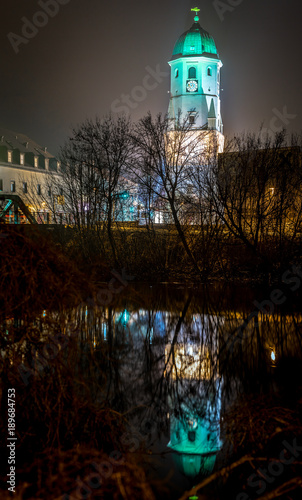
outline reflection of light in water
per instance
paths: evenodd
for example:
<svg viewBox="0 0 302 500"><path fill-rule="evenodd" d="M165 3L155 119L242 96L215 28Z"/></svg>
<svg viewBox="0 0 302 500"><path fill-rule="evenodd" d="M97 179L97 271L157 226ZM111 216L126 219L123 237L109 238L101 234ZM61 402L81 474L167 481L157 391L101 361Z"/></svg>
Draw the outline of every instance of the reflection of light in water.
<svg viewBox="0 0 302 500"><path fill-rule="evenodd" d="M273 350L271 353L271 357L272 361L275 361L276 359L275 353Z"/></svg>
<svg viewBox="0 0 302 500"><path fill-rule="evenodd" d="M193 430L195 430L196 429L198 424L197 424L196 420L191 419L189 420L188 421L188 426Z"/></svg>
<svg viewBox="0 0 302 500"><path fill-rule="evenodd" d="M116 314L116 321L120 323L124 326L126 326L128 323L131 317L130 313L125 309L121 314Z"/></svg>
<svg viewBox="0 0 302 500"><path fill-rule="evenodd" d="M185 379L210 380L213 375L213 357L208 349L197 346L187 346L184 344L179 344L173 347L173 358L171 355L171 345L166 345L165 352L165 356L167 367L165 374L169 374L173 379L180 378Z"/></svg>
<svg viewBox="0 0 302 500"><path fill-rule="evenodd" d="M123 320L126 324L127 323L130 317L130 315L126 309L123 313Z"/></svg>

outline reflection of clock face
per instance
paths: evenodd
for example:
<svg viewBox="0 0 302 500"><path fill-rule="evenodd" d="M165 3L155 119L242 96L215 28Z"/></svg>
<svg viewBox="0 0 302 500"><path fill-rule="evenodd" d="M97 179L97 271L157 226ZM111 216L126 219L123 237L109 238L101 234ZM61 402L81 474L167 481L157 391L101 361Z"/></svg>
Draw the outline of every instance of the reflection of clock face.
<svg viewBox="0 0 302 500"><path fill-rule="evenodd" d="M197 92L198 88L198 81L196 80L188 80L187 83L187 91L190 92Z"/></svg>

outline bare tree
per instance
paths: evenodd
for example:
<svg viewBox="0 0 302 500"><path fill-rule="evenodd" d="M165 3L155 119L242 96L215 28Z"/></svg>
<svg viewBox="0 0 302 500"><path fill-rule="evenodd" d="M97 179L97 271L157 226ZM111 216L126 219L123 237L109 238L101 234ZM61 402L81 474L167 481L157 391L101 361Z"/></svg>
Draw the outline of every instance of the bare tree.
<svg viewBox="0 0 302 500"><path fill-rule="evenodd" d="M172 120L167 116L158 115L154 120L150 114L140 120L135 129L133 138L136 149L136 162L132 171L142 189L150 198L155 197L156 201L166 212L167 216L165 222L173 222L184 249L195 272L200 273L197 260L191 247L189 239L189 234L186 230L186 226L189 222L186 217L185 198L185 193L190 183L190 168L199 161L201 143L204 138L198 132L194 131L188 120L182 120L179 114L176 120Z"/></svg>
<svg viewBox="0 0 302 500"><path fill-rule="evenodd" d="M277 133L274 138L268 136L263 140L260 129L260 134L245 134L237 136L227 142L224 153L220 157L216 165L208 172L207 183L208 196L214 204L216 212L228 233L241 241L251 250L254 255L261 255L261 246L271 240L282 242L286 239L295 237L300 224L301 214L301 196L297 196L300 189L300 183L298 183L300 154L299 148L287 145L285 132Z"/></svg>
<svg viewBox="0 0 302 500"><path fill-rule="evenodd" d="M131 126L129 120L124 117L118 117L115 121L110 115L103 119L87 120L77 128L73 130L72 136L61 150L62 170L64 181L64 194L66 202L73 214L79 228L99 228L107 235L114 261L117 262L117 249L113 229L113 225L120 207L119 201L123 188L123 176L127 162L132 154L133 144L131 140Z"/></svg>

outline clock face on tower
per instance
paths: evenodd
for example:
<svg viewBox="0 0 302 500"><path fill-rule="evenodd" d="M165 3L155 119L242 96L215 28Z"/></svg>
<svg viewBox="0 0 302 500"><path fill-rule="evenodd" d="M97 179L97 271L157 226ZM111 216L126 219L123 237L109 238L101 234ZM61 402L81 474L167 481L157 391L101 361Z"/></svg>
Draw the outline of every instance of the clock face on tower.
<svg viewBox="0 0 302 500"><path fill-rule="evenodd" d="M187 80L187 84L186 86L187 92L197 92L198 90L198 80Z"/></svg>

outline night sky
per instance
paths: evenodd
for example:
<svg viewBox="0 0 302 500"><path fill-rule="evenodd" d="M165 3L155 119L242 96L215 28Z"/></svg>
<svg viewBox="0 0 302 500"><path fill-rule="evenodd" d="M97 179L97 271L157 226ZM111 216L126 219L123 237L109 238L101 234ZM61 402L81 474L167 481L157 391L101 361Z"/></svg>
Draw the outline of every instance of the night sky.
<svg viewBox="0 0 302 500"><path fill-rule="evenodd" d="M22 37L23 17L31 21L41 7L36 0L10 0L1 8L1 110L0 125L15 131L26 134L55 155L69 134L71 126L81 123L85 118L110 112L113 102L118 103L122 94L130 94L136 86L141 86L148 72L147 67L154 70L159 65L160 71L169 72L168 64L176 39L194 23L191 7L200 6L200 23L214 38L223 64L221 82L222 116L226 136L244 130L257 130L263 121L266 128L282 125L278 111L289 131L301 132L302 128L302 111L301 88L302 76L301 51L301 31L302 3L295 0L222 0L218 2L214 0L135 0L107 2L99 0L63 0L58 13L53 17L26 43L19 43L16 54L7 36L11 32ZM146 97L130 111L135 121L149 110L154 113L167 111L169 96L169 77L165 76L155 89L148 91ZM38 20L43 24L45 17ZM223 12L224 5L229 9Z"/></svg>

